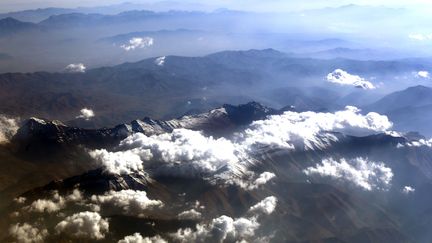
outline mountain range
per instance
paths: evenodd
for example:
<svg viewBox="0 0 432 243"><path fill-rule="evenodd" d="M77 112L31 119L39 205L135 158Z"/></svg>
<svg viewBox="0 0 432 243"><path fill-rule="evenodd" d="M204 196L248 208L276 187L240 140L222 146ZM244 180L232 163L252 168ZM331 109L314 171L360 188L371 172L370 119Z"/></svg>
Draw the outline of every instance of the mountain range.
<svg viewBox="0 0 432 243"><path fill-rule="evenodd" d="M317 134L315 145L294 151L270 146L257 147L252 156L256 164L250 168L255 174L265 171L276 176L270 183L249 189L235 184L224 185L206 180L175 173L161 173L156 165L146 164L146 173L137 172L119 173L109 172L87 155L88 150L106 149L119 153L125 144L117 146L120 141L125 141L142 133L150 138L178 132L177 128L200 131L204 134L227 138L244 129L254 129L254 125L283 115L283 111L267 108L257 103L250 103L239 106L226 105L208 112L168 121L159 121L148 118L138 120L109 129L92 130L69 127L58 121L51 121L34 118L25 121L9 145L1 148L9 154L8 162L13 158L44 168L52 168L41 177L29 167L33 184L22 183L2 185L2 199L4 203L14 197L25 198L24 202L6 204L3 213L20 212L16 218L2 217L0 224L5 225L27 215L35 217L39 214L33 206L37 202L51 202L60 208L51 210L72 214L88 207L86 198L95 204L99 200L111 200L108 195L127 193L131 196L144 190L147 197L160 202L172 202L162 210L154 208L133 209L146 211L144 218L128 215L128 207L120 209L109 201L102 203L99 213L109 220L109 234L103 236L105 241L118 240L137 231L145 235L176 239L174 233L183 228L194 227L220 215L226 215L233 218L260 212L250 210L264 198L272 205L272 197L277 198L277 207L256 218L261 226L254 234L262 237L272 231L272 241L303 242L317 240L329 242L362 242L366 241L403 242L422 242L430 236L424 229L431 225L428 221L418 221L417 215L428 215L432 198L425 190L431 185L430 159L432 155L432 149L427 146L410 146L420 138L409 134L398 136L382 133L365 136L352 136L339 132ZM391 168L391 189L379 189L381 177L386 178L384 174L377 174L377 181L366 179L374 187L369 190L341 181L328 179L317 176L304 176L303 171L310 170L324 158L354 159L367 156L369 161L384 161L379 165ZM199 217L183 218L175 215L194 207ZM50 234L45 238L49 242L67 238L73 240L73 236ZM416 191L410 195L403 194L401 190L406 185L411 185ZM63 167L75 168L68 175L54 173ZM57 216L49 211L44 211L55 223ZM320 146L326 143L326 136L335 137L326 146ZM49 183L51 177L62 178ZM74 198L79 198L81 204L75 204ZM26 177L23 181L29 181L28 174L20 174ZM154 226L138 227L149 223ZM284 115L297 113L291 110ZM123 199L126 204L132 199ZM313 236L304 232L315 232ZM408 203L414 207L406 208ZM198 200L198 206L192 206ZM389 173L384 170L378 173Z"/></svg>
<svg viewBox="0 0 432 243"><path fill-rule="evenodd" d="M225 102L237 104L256 100L275 107L294 106L299 110L334 110L349 105L365 106L373 102L370 97L381 97L385 95L369 91L360 91L349 96L355 89L338 89L323 80L331 71L340 68L364 76L410 74L415 70L427 70L429 66L401 61L359 61L338 59L326 60L293 57L288 54L271 49L266 50L226 51L200 57L192 57L170 56L146 59L138 62L86 70L86 73L50 73L46 72L26 73L8 73L0 75L0 112L13 116L29 117L34 116L62 120L67 123L87 127L111 126L140 117L147 116L166 119L180 116L195 110L201 112L223 104ZM84 107L92 108L97 115L90 121L76 118ZM413 94L412 98L406 97L406 106L416 101L417 95ZM365 110L383 111L378 103ZM394 103L390 101L382 106L390 109ZM426 101L420 104L430 104Z"/></svg>

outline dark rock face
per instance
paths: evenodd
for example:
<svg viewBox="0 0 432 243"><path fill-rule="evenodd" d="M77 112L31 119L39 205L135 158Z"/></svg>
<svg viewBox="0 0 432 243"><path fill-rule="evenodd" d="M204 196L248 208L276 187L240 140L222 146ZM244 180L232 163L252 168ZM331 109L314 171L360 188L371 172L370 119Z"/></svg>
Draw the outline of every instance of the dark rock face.
<svg viewBox="0 0 432 243"><path fill-rule="evenodd" d="M26 22L22 22L13 18L9 17L2 19L0 19L0 36L5 36L20 32L37 28L36 24Z"/></svg>
<svg viewBox="0 0 432 243"><path fill-rule="evenodd" d="M265 119L267 116L272 115L280 114L282 112L263 106L262 104L255 102L250 102L250 103L243 105L236 106L228 105L223 106L228 114L229 119L237 125L245 125L249 124L253 121Z"/></svg>

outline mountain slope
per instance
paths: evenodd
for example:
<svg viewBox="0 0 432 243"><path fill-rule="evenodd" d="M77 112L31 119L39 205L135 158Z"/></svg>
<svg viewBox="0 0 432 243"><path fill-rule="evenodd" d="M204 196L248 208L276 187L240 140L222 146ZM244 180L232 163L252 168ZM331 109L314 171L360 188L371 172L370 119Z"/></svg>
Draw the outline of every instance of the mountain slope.
<svg viewBox="0 0 432 243"><path fill-rule="evenodd" d="M25 31L34 30L38 28L36 24L31 23L27 22L22 22L13 18L9 17L8 18L0 19L0 37L2 37L14 34Z"/></svg>
<svg viewBox="0 0 432 243"><path fill-rule="evenodd" d="M432 121L432 88L423 86L415 86L402 91L396 92L388 95L374 103L365 107L365 111L375 111L387 115L394 124L394 129L402 131L417 131L428 137L432 135L432 130L429 125Z"/></svg>

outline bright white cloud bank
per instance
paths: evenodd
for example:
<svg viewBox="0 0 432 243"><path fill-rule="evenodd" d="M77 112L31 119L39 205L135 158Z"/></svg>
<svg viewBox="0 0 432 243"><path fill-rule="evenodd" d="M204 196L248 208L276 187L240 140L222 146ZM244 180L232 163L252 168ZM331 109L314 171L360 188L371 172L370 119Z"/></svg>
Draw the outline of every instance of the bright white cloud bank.
<svg viewBox="0 0 432 243"><path fill-rule="evenodd" d="M109 225L108 220L102 218L98 213L86 211L87 212L81 212L68 217L56 225L55 229L57 233L63 233L76 238L88 238L97 240L105 238L105 234L109 231Z"/></svg>
<svg viewBox="0 0 432 243"><path fill-rule="evenodd" d="M93 110L86 108L84 108L80 110L80 115L75 118L79 118L84 119L86 120L89 120L95 116L95 114Z"/></svg>
<svg viewBox="0 0 432 243"><path fill-rule="evenodd" d="M367 89L375 89L376 87L371 82L366 80L359 76L350 74L347 72L341 69L337 69L331 73L330 72L327 76L327 80L328 82L337 84L342 85L346 85L353 86L358 88Z"/></svg>
<svg viewBox="0 0 432 243"><path fill-rule="evenodd" d="M147 136L141 133L133 134L121 142L116 152L110 152L103 149L90 152L91 156L98 160L107 172L117 174L126 174L134 172L141 172L145 170L154 174L188 178L202 178L212 180L221 180L228 184L235 184L251 190L270 181L275 175L269 172L256 175L248 170L249 166L257 161L251 159L251 155L261 146L292 150L297 149L311 150L316 149L324 149L339 138L332 132L340 132L347 135L362 136L385 132L393 126L387 117L372 112L365 115L360 114L360 110L354 107L346 107L346 109L334 113L298 112L286 112L281 115L270 116L268 119L254 122L245 130L235 135L235 139L231 139L207 137L200 132L183 129L177 129L170 133L151 136Z"/></svg>
<svg viewBox="0 0 432 243"><path fill-rule="evenodd" d="M365 136L386 131L392 127L392 124L387 117L373 112L364 115L360 114L360 110L355 107L347 106L344 110L333 113L327 113L305 112L300 113L294 112L286 112L282 115L272 116L268 119L254 122L244 133L245 143L249 145L258 144L271 145L283 148L302 148L306 149L323 148L328 145L331 141L337 139L333 135L326 132L340 132L344 134L356 136Z"/></svg>
<svg viewBox="0 0 432 243"><path fill-rule="evenodd" d="M64 72L75 73L84 73L86 70L86 66L82 63L78 63L76 64L70 64L66 66L64 70L66 71Z"/></svg>
<svg viewBox="0 0 432 243"><path fill-rule="evenodd" d="M131 39L130 39L127 44L124 44L120 46L123 49L127 51L149 47L153 45L154 43L154 39L150 37L135 37Z"/></svg>
<svg viewBox="0 0 432 243"><path fill-rule="evenodd" d="M17 120L12 118L7 117L2 115L0 115L0 144L3 143L5 143L9 141L17 131L19 129Z"/></svg>
<svg viewBox="0 0 432 243"><path fill-rule="evenodd" d="M384 190L389 187L393 176L392 170L384 165L383 163L376 163L363 158L358 158L349 160L341 159L338 161L331 158L329 159L323 159L322 164L318 164L314 167L310 167L304 170L304 173L308 175L317 175L337 179L343 181L352 183L357 186L369 191L375 189Z"/></svg>

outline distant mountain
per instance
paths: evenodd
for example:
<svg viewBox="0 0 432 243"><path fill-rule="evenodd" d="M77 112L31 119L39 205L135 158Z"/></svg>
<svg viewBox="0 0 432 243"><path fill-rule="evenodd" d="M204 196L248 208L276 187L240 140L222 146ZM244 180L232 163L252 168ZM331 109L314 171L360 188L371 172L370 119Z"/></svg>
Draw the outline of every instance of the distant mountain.
<svg viewBox="0 0 432 243"><path fill-rule="evenodd" d="M411 87L404 90L392 93L386 96L374 103L366 107L367 110L371 110L383 113L388 113L395 110L405 108L422 106L432 104L432 88L424 86L418 85L420 86Z"/></svg>
<svg viewBox="0 0 432 243"><path fill-rule="evenodd" d="M167 38L172 37L170 38L189 37L194 37L198 38L204 34L208 34L207 32L198 30L182 29L178 29L174 30L168 30L148 31L144 31L134 32L107 37L101 39L98 41L119 44L123 44L128 42L131 39L135 37L142 37L163 38Z"/></svg>
<svg viewBox="0 0 432 243"><path fill-rule="evenodd" d="M335 48L316 52L300 54L300 55L313 58L320 58L327 59L340 58L358 60L391 60L398 59L404 56L394 51L386 51L370 49L356 49L340 47Z"/></svg>
<svg viewBox="0 0 432 243"><path fill-rule="evenodd" d="M402 15L408 13L407 9L401 8L393 8L382 6L373 6L363 5L350 4L337 7L329 7L320 9L310 10L302 12L307 15L316 16L314 17L322 16L326 16L330 18L344 18L348 17L358 19L363 18L366 13L367 13L369 17L366 21L370 21L380 19L384 19L393 16L398 15Z"/></svg>
<svg viewBox="0 0 432 243"><path fill-rule="evenodd" d="M288 54L272 49L263 50L226 51L200 57L191 57L171 56L150 58L134 63L126 63L115 66L90 69L83 73L49 73L45 72L29 73L9 73L0 75L0 112L11 115L28 117L35 116L66 121L73 121L83 107L90 107L98 114L89 122L81 121L85 127L110 126L140 117L148 116L160 119L168 119L182 115L192 110L205 110L227 103L239 104L252 100L260 101L273 106L283 107L292 105L301 110L325 110L332 109L338 97L337 92L330 92L325 88L328 84L323 80L329 73L339 68L362 76L395 75L425 68L425 66L397 61L359 61L339 59L323 60L293 57ZM315 86L324 86L321 90L310 89Z"/></svg>
<svg viewBox="0 0 432 243"><path fill-rule="evenodd" d="M416 131L427 136L432 136L432 130L430 126L432 119L432 88L423 86L415 86L402 91L392 93L372 104L365 107L365 110L370 111L376 111L387 115L394 124L395 130L406 131Z"/></svg>
<svg viewBox="0 0 432 243"><path fill-rule="evenodd" d="M45 8L43 9L38 9L19 11L6 13L2 13L0 14L0 18L6 18L10 17L21 21L27 22L31 22L36 23L41 21L53 15L65 14L70 13L75 11L71 9L61 8Z"/></svg>
<svg viewBox="0 0 432 243"><path fill-rule="evenodd" d="M72 27L91 25L100 22L105 18L105 16L100 14L93 14L73 13L69 13L65 14L53 15L44 20L39 23L39 25L46 27L57 27L55 28L74 26Z"/></svg>
<svg viewBox="0 0 432 243"><path fill-rule="evenodd" d="M25 31L37 29L37 25L32 23L27 22L23 22L10 17L7 18L1 19L0 20L0 36L5 36Z"/></svg>
<svg viewBox="0 0 432 243"><path fill-rule="evenodd" d="M123 12L115 15L94 14L94 13L89 14L83 13L70 13L66 14L54 15L40 22L39 25L46 27L57 28L74 27L98 25L121 24L123 23L138 22L156 18L163 18L186 17L200 16L207 15L207 13L201 12L176 11L160 12L156 12L145 10L136 10Z"/></svg>
<svg viewBox="0 0 432 243"><path fill-rule="evenodd" d="M57 15L75 13L79 13L88 14L92 13L112 15L127 11L138 10L166 11L173 10L182 10L186 11L197 10L207 11L208 7L204 5L198 4L188 3L184 3L172 1L161 1L156 3L138 4L127 2L116 4L104 6L87 7L69 8L42 8L27 10L10 12L6 13L0 13L0 18L4 18L11 17L17 19L21 21L37 23L50 17L50 16Z"/></svg>

